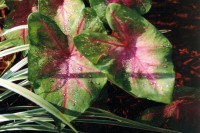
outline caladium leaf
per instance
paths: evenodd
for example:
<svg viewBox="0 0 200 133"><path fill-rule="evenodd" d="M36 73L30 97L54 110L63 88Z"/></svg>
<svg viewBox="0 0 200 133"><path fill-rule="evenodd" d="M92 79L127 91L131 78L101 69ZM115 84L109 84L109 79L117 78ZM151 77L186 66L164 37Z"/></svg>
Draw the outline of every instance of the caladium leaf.
<svg viewBox="0 0 200 133"><path fill-rule="evenodd" d="M165 127L187 133L188 132L199 132L200 114L199 115L200 109L200 90L198 89L187 87L178 87L180 88L175 88L174 94L173 99L174 97L174 100L171 105L153 107L146 110L144 112L139 120L146 123L160 127Z"/></svg>
<svg viewBox="0 0 200 133"><path fill-rule="evenodd" d="M101 19L102 20L105 22L106 22L105 13L107 7L106 2L106 0L89 0L90 6L95 10L97 14Z"/></svg>
<svg viewBox="0 0 200 133"><path fill-rule="evenodd" d="M135 9L138 13L143 14L145 14L150 10L151 6L151 0L89 0L91 7L96 11L100 18L102 18L104 21L106 8L110 3L116 3L124 5L130 8Z"/></svg>
<svg viewBox="0 0 200 133"><path fill-rule="evenodd" d="M64 33L67 35L71 35L75 33L77 28L78 24L79 23L82 11L85 7L84 2L83 4L82 0L39 0L39 12L49 17L50 17L55 20L58 25L63 32Z"/></svg>
<svg viewBox="0 0 200 133"><path fill-rule="evenodd" d="M62 111L68 115L70 120L74 119L87 109L97 97L107 80L105 76L98 71L94 66L73 47L69 47L67 37L59 28L54 21L47 17L39 13L34 13L29 16L28 24L29 26L29 32L30 40L31 44L29 52L29 61L28 65L29 71L29 79L33 84L34 91L39 95L58 106Z"/></svg>
<svg viewBox="0 0 200 133"><path fill-rule="evenodd" d="M83 1L79 0L39 0L39 12L53 19L57 24L63 32L64 34L68 35L68 40L71 46L73 47L73 40L74 36L75 36L81 32L86 31L92 31L105 32L105 27L104 29L103 24L97 16L94 10L93 10L89 8L85 8Z"/></svg>
<svg viewBox="0 0 200 133"><path fill-rule="evenodd" d="M171 97L174 85L174 75L173 66L170 55L172 46L168 40L152 25L145 19L138 14L137 12L126 7L118 4L110 4L108 7L106 12L107 14L106 18L113 32L110 36L103 34L91 32L81 34L74 39L76 45L79 51L94 64L104 73L108 76L109 80L131 94L142 98L146 98L152 100L165 103L171 103Z"/></svg>

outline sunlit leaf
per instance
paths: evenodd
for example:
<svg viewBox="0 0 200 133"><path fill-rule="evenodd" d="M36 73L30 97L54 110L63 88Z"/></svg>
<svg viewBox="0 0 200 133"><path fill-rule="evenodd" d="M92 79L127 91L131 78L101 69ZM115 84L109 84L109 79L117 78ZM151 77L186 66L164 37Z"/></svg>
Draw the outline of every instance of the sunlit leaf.
<svg viewBox="0 0 200 133"><path fill-rule="evenodd" d="M81 53L98 67L101 71L107 75L110 81L126 91L132 95L135 95L142 98L146 98L152 100L165 103L171 103L171 97L174 85L174 76L173 65L171 61L171 45L169 41L152 25L148 21L142 17L136 12L124 6L117 4L111 4L107 9L107 13L106 17L110 27L113 30L112 35L109 36L104 34L96 33L92 32L84 33L76 37L74 41L78 49Z"/></svg>
<svg viewBox="0 0 200 133"><path fill-rule="evenodd" d="M76 30L74 29L77 29L78 23L82 22L81 21L81 14L82 10L85 8L84 2L83 4L82 0L39 0L39 12L49 17L50 17L55 20L58 25L63 32L67 35L72 35L74 32L76 35Z"/></svg>
<svg viewBox="0 0 200 133"><path fill-rule="evenodd" d="M87 109L97 97L102 88L106 82L106 79L104 75L100 73L98 69L97 69L77 51L75 47L69 47L68 39L66 35L62 33L62 32L53 20L39 13L33 13L29 18L29 32L31 44L29 54L29 80L33 83L33 87L36 93L51 102L58 106L61 110L69 116L70 120L74 119Z"/></svg>

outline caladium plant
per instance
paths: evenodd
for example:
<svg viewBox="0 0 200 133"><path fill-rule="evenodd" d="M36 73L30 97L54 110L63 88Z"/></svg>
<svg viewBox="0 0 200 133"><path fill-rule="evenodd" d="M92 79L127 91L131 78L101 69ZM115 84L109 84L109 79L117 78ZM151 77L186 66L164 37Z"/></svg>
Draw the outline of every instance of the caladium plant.
<svg viewBox="0 0 200 133"><path fill-rule="evenodd" d="M105 7L100 10L105 13L106 19L100 18L96 6L92 6L95 1L90 0L91 8L85 7L83 0L38 0L38 12L31 14L28 19L28 26L30 42L30 48L28 57L29 79L32 84L33 88L36 93L54 104L59 108L72 120L77 117L89 107L98 96L108 78L110 82L115 84L133 96L150 99L156 101L166 103L170 103L174 82L174 76L173 65L170 58L171 48L171 44L157 29L141 16L138 10L131 9L129 4L127 7L126 1L97 1L105 3ZM109 23L109 31L111 28L112 34L108 34L103 22ZM117 3L125 4L124 5L116 4ZM106 9L106 12L102 11Z"/></svg>
<svg viewBox="0 0 200 133"><path fill-rule="evenodd" d="M107 9L106 14L106 18L108 23L112 30L112 34L108 35L92 32L83 33L75 38L75 43L79 51L87 58L92 62L104 73L108 76L109 80L123 89L129 93L136 96L150 99L156 101L166 103L170 103L174 82L174 75L173 66L170 59L171 47L172 47L169 41L152 25L145 19L138 14L137 12L126 7L118 4L110 4Z"/></svg>
<svg viewBox="0 0 200 133"><path fill-rule="evenodd" d="M40 0L39 3L39 13L35 13L29 16L29 34L31 45L29 53L29 80L33 82L33 86L36 93L40 95L49 101L63 108L63 112L69 116L71 121L86 110L97 97L107 80L104 74L100 73L100 71L89 62L76 48L73 42L73 37L77 34L87 31L100 32L105 32L105 28L103 27L103 23L99 20L96 14L93 9L87 8L80 11L82 12L75 12L78 15L72 16L64 16L61 14L72 13L72 15L75 11L67 7L68 1L59 2L54 0L44 1ZM82 1L77 0L75 1L71 1L70 5L76 5L77 7L77 2L84 5ZM52 14L48 14L45 10L50 8L50 6L52 10ZM64 24L67 18L69 20L69 24L67 25ZM58 9L58 14L53 15L53 11L57 11ZM70 27L72 27L70 31L64 32ZM57 20L57 25L53 20ZM59 6L55 4L58 2ZM46 16L42 15L45 14ZM73 23L71 22L76 21Z"/></svg>

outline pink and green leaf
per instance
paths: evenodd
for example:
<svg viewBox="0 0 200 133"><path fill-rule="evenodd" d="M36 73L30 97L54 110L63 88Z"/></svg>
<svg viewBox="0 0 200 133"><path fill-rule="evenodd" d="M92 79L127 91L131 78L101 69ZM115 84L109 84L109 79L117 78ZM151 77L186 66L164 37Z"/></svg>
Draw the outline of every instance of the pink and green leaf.
<svg viewBox="0 0 200 133"><path fill-rule="evenodd" d="M83 4L82 0L39 0L39 12L55 20L57 24L63 32L64 33L67 35L71 35L76 34L76 32L77 26L81 19L80 19L82 12L82 11L85 7L84 2Z"/></svg>
<svg viewBox="0 0 200 133"><path fill-rule="evenodd" d="M76 45L79 51L87 58L104 73L108 76L109 80L132 95L160 102L166 103L170 103L174 85L174 74L173 65L171 61L171 49L172 47L169 41L152 25L145 19L138 14L137 12L126 7L118 4L110 4L107 9L106 14L107 21L112 30L112 34L108 36L104 34L91 32L84 33L78 36L74 40Z"/></svg>
<svg viewBox="0 0 200 133"><path fill-rule="evenodd" d="M94 10L90 8L85 8L85 6L82 0L39 0L39 12L53 19L57 24L63 32L64 34L68 35L69 45L72 46L73 46L73 39L76 35L81 33L82 32L89 31L104 32L106 31L103 25L103 24L96 14Z"/></svg>
<svg viewBox="0 0 200 133"><path fill-rule="evenodd" d="M107 80L107 78L73 47L69 47L68 38L59 28L54 21L47 17L39 13L34 13L30 15L28 20L30 41L31 43L29 53L29 61L28 65L29 71L29 80L32 82L34 90L36 93L57 106L68 116L71 121L77 117L89 107L98 96L100 92Z"/></svg>

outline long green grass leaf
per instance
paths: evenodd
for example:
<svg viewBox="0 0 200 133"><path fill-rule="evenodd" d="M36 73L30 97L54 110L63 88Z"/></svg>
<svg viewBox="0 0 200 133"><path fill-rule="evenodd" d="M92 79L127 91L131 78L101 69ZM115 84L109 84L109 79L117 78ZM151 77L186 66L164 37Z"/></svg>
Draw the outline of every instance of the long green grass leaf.
<svg viewBox="0 0 200 133"><path fill-rule="evenodd" d="M24 45L20 43L22 42L17 38L18 39L11 39L5 40L1 42L0 43L0 51L4 49L6 49L10 47L21 45Z"/></svg>
<svg viewBox="0 0 200 133"><path fill-rule="evenodd" d="M111 120L107 120L95 119L85 118L87 119L78 119L74 120L74 122L85 123L89 123L100 124L104 124L118 126L131 128L135 128L130 124L124 123L116 121Z"/></svg>
<svg viewBox="0 0 200 133"><path fill-rule="evenodd" d="M3 114L5 115L0 115L0 122L12 121L15 120L13 121L19 120L34 121L51 121L52 123L53 119L44 117L35 117L37 116L32 117L28 116L20 115L15 114L17 115L13 114Z"/></svg>
<svg viewBox="0 0 200 133"><path fill-rule="evenodd" d="M11 131L20 131L24 130L29 131L41 131L45 132L43 131L51 132L55 132L57 133L58 131L58 129L47 128L43 126L30 124L28 125L22 125L14 126L0 127L0 132ZM62 133L73 133L73 131L69 129L62 129L64 130L60 132Z"/></svg>
<svg viewBox="0 0 200 133"><path fill-rule="evenodd" d="M40 106L11 106L13 107L9 107L5 109L6 108L0 108L0 111L5 111L3 110L10 111L20 111L29 110L42 109L42 111L45 109L38 107ZM40 112L41 112L41 111L40 110Z"/></svg>
<svg viewBox="0 0 200 133"><path fill-rule="evenodd" d="M67 125L76 132L77 132L75 128L71 125L68 119L68 118L52 105L37 95L29 91L25 88L24 88L21 86L10 82L4 79L1 79L0 77L0 86L4 87L10 90L15 92L16 93L21 95L35 103L40 106L47 110L47 111L53 115Z"/></svg>
<svg viewBox="0 0 200 133"><path fill-rule="evenodd" d="M28 68L26 68L21 70L20 70L12 74L11 77L17 77L23 75L27 75L28 73Z"/></svg>
<svg viewBox="0 0 200 133"><path fill-rule="evenodd" d="M0 102L1 102L15 94L15 92L8 90L4 91L4 92L0 94ZM30 83L26 80L22 81L18 84L21 86L25 86L29 84Z"/></svg>
<svg viewBox="0 0 200 133"><path fill-rule="evenodd" d="M121 117L104 110L95 108L90 108L86 111L86 115L81 115L84 116L92 118L102 118L106 119L115 120L117 122L118 122L119 126L123 126L121 124L129 126L131 125L132 128L140 129L150 131L158 132L175 133L179 133L176 131L174 131L161 128L156 127L142 123L139 123L139 122L124 118ZM106 121L105 119L105 123L106 125ZM110 122L109 120L108 122ZM112 124L111 122L110 124ZM115 122L114 124L116 124ZM98 121L97 122L98 124Z"/></svg>
<svg viewBox="0 0 200 133"><path fill-rule="evenodd" d="M13 77L8 79L8 81L14 82L15 81L23 80L28 79L28 76L26 75L20 75L22 76Z"/></svg>
<svg viewBox="0 0 200 133"><path fill-rule="evenodd" d="M6 99L11 96L15 94L15 93L9 90L8 90L4 91L4 92L0 94L0 102L4 101Z"/></svg>
<svg viewBox="0 0 200 133"><path fill-rule="evenodd" d="M7 49L0 52L0 57L6 56L14 53L24 51L29 49L29 44L25 44L25 45L18 46Z"/></svg>
<svg viewBox="0 0 200 133"><path fill-rule="evenodd" d="M1 78L6 79L10 78L13 74L26 65L27 65L28 62L28 58L27 57L23 59L16 64L5 73L3 75Z"/></svg>
<svg viewBox="0 0 200 133"><path fill-rule="evenodd" d="M17 30L28 29L28 25L19 25L21 26L17 26L8 30L7 29L4 33L0 34L0 36L3 36L10 33L17 31Z"/></svg>

